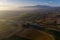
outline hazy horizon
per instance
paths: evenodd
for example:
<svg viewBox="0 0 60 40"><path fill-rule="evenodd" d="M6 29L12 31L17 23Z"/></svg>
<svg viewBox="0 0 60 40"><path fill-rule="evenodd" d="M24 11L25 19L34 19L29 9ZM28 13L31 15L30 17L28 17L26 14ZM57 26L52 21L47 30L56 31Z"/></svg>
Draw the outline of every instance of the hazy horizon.
<svg viewBox="0 0 60 40"><path fill-rule="evenodd" d="M0 10L20 10L20 7L26 6L30 6L41 5L51 6L56 7L60 7L60 0L0 0Z"/></svg>

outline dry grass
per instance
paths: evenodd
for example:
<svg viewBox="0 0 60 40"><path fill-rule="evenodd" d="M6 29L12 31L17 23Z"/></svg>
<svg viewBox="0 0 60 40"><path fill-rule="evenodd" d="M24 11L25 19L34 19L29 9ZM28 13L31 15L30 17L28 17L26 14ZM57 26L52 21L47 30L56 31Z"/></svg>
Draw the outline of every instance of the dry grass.
<svg viewBox="0 0 60 40"><path fill-rule="evenodd" d="M33 29L25 29L25 31L21 33L20 32L15 35L22 37L23 37L34 40L54 40L54 37L51 35L41 31Z"/></svg>

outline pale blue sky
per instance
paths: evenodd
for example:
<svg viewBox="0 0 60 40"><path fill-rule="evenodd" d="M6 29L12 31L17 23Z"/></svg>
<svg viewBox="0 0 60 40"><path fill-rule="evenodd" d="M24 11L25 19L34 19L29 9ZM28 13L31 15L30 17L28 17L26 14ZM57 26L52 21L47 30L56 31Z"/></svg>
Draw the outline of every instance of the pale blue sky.
<svg viewBox="0 0 60 40"><path fill-rule="evenodd" d="M8 4L14 4L18 5L19 4L21 6L25 6L38 5L43 5L56 6L60 6L60 0L0 0L0 4L2 1L2 3L10 5Z"/></svg>
<svg viewBox="0 0 60 40"><path fill-rule="evenodd" d="M44 5L55 6L60 6L60 0L7 0L7 3L10 3L15 4L13 3L17 4L15 3L20 4L22 4L22 6L26 6L33 5Z"/></svg>

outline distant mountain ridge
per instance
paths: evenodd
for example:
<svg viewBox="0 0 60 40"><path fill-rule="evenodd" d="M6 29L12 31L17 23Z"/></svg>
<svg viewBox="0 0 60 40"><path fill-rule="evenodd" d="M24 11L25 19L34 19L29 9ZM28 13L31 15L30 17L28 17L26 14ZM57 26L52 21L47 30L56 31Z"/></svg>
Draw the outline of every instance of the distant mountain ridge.
<svg viewBox="0 0 60 40"><path fill-rule="evenodd" d="M22 8L33 8L44 9L60 9L60 7L55 7L43 5L36 5L34 6L25 6Z"/></svg>
<svg viewBox="0 0 60 40"><path fill-rule="evenodd" d="M51 6L41 5L36 5L34 6L24 6L24 8L35 8L33 7L38 8L51 8Z"/></svg>

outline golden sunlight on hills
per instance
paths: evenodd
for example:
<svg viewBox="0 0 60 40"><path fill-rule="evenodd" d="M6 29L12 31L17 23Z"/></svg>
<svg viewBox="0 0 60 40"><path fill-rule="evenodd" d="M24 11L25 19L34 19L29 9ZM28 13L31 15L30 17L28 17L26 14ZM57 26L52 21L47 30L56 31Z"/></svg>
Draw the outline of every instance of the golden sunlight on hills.
<svg viewBox="0 0 60 40"><path fill-rule="evenodd" d="M32 29L26 29L22 32L23 33L19 32L15 35L22 37L23 37L34 40L54 40L54 37L53 36L49 34L38 30Z"/></svg>

